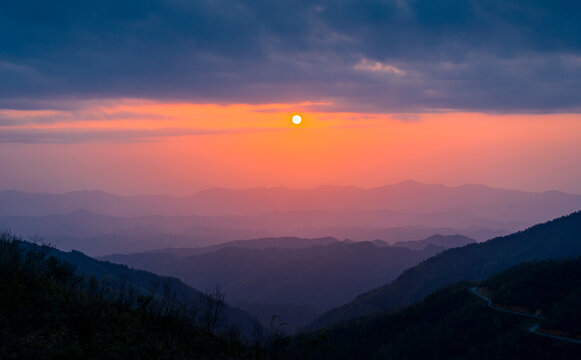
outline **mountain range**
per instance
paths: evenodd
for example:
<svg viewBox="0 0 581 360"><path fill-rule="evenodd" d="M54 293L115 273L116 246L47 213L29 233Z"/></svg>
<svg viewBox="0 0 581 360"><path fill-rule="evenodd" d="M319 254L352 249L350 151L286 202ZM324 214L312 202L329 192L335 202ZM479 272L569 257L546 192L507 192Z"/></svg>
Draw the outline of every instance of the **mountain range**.
<svg viewBox="0 0 581 360"><path fill-rule="evenodd" d="M447 248L429 243L429 239L421 241L425 246L420 249L389 246L378 247L373 242L341 242L333 238L306 239L288 238L271 238L236 241L210 247L189 249L167 249L134 254L106 256L102 259L161 274L178 277L196 289L207 289L219 284L232 303L252 313L264 322L268 321L272 315L277 314L294 328L304 325L306 320L311 320L323 311L345 303L361 292L372 289L394 278L404 270ZM447 237L440 236L432 238L441 245L445 245ZM459 241L458 237L452 236L449 243L455 246ZM474 242L470 239L463 238L464 242ZM302 315L297 318L298 307Z"/></svg>
<svg viewBox="0 0 581 360"><path fill-rule="evenodd" d="M495 238L482 243L472 244L446 250L406 270L394 280L380 287L359 295L351 302L325 313L310 325L310 329L322 328L342 321L408 305L423 298L439 288L463 280L483 280L493 274L525 261L564 258L581 255L581 211L570 214L507 236Z"/></svg>
<svg viewBox="0 0 581 360"><path fill-rule="evenodd" d="M114 289L124 288L129 292L146 296L151 295L162 296L165 291L173 298L176 304L181 304L194 309L199 307L202 300L206 294L186 284L178 278L157 275L151 272L132 269L124 265L115 264L110 262L97 260L77 251L64 252L52 247L45 248L47 258L53 256L66 264L70 265L77 275L94 276L96 280L103 283L108 287ZM226 326L234 327L245 337L250 338L257 327L262 327L257 319L247 312L225 304ZM39 246L32 243L21 241L21 246L25 249L31 249ZM3 232L0 236L2 239L9 237ZM209 293L213 289L207 289Z"/></svg>
<svg viewBox="0 0 581 360"><path fill-rule="evenodd" d="M67 213L79 209L86 209L92 212L117 216L178 215L208 215L212 216L235 215L254 215L276 212L315 210L338 211L336 212L387 210L403 213L415 213L420 214L443 213L457 209L462 209L475 216L502 218L506 216L528 221L533 217L545 217L552 212L571 212L580 206L581 195L572 195L556 191L537 193L492 188L482 185L465 185L454 187L435 184L424 184L409 180L397 184L367 189L326 185L310 189L292 189L281 187L242 189L215 188L202 191L190 196L181 197L162 195L132 196L119 196L100 191L80 191L63 194L27 193L16 191L0 191L0 215L45 215Z"/></svg>
<svg viewBox="0 0 581 360"><path fill-rule="evenodd" d="M226 300L246 311L228 305L225 310L233 326L248 340L264 332L259 321L268 326L266 342L257 342L251 347L245 341L240 342L236 330L215 337L182 319L177 332L183 335L195 331L194 343L201 355L207 351L199 348L195 339L202 339L204 348L218 349L232 343L234 346L228 353L254 353L256 358L287 358L287 359L441 359L522 358L575 358L580 354L581 325L577 309L581 298L578 257L581 257L581 211L480 243L461 235L433 235L421 240L390 242L340 240L334 237L306 238L288 236L236 240L194 248L167 248L105 258L179 277L181 280L91 258L78 251L65 252L46 247L48 259L40 271L33 270L41 264L34 256L21 257L21 261L2 252L2 286L7 286L9 296L1 298L11 309L29 309L28 312L3 311L5 320L14 318L23 321L21 326L15 321L9 327L23 334L32 330L44 346L37 341L26 340L38 352L50 345L51 353L66 348L70 356L79 346L93 346L96 336L103 341L103 335L109 352L120 347L105 326L93 324L89 333L84 323L89 317L115 319L115 328L155 339L155 346L172 346L172 340L162 335L173 329L167 322L168 318L139 310L148 293L172 303L200 304L207 296L190 286L206 291L220 284L226 293ZM85 227L103 231L89 220L85 225L82 220L93 216L102 216L111 227L104 230L124 232L128 223L134 236L148 235L145 219L177 220L179 217L110 217L85 211L72 212L78 217L77 228L59 229L66 221L51 224L47 219L67 218L60 215L39 216L46 230L80 235ZM109 288L124 290L118 294L138 294L133 305L124 305L120 296L94 298L90 280L76 290L73 297L70 292L78 278L68 271L69 265L88 280L93 277ZM35 303L36 300L22 290L38 282L41 303L58 306L45 311ZM0 354L11 354L3 344L13 346L25 337L2 332ZM303 331L290 337L279 330L286 322L291 331ZM19 241L23 248L39 248L37 245ZM313 320L325 308L338 306ZM5 233L1 245L11 247ZM26 315L31 311L49 322ZM220 348L212 347L209 342L220 341ZM132 319L129 327L119 319ZM31 354L30 349L21 347L21 353ZM66 309L74 298L76 308ZM21 269L14 275L14 263ZM50 254L63 262L51 261ZM139 344L141 340L131 339L131 344Z"/></svg>
<svg viewBox="0 0 581 360"><path fill-rule="evenodd" d="M301 334L293 338L287 352L289 359L315 359L319 360L368 359L515 359L534 358L569 359L578 358L581 353L581 313L577 310L581 299L581 257L557 260L526 262L495 274L481 282L460 282L440 288L420 301L413 304L341 322L316 332ZM493 300L491 305L475 294L474 289L485 293Z"/></svg>
<svg viewBox="0 0 581 360"><path fill-rule="evenodd" d="M76 249L93 256L144 251L170 247L201 247L230 241L254 238L293 236L307 238L332 237L357 241L383 240L391 244L401 241L415 241L435 234L450 235L459 234L480 241L522 230L531 225L564 215L581 208L581 195L572 195L556 191L537 193L492 188L480 185L467 185L452 187L407 181L398 184L366 189L351 187L327 186L302 190L282 188L226 189L210 189L186 197L166 196L120 196L98 191L84 191L62 194L26 193L15 191L0 191L0 225L24 236L39 236L65 250Z"/></svg>

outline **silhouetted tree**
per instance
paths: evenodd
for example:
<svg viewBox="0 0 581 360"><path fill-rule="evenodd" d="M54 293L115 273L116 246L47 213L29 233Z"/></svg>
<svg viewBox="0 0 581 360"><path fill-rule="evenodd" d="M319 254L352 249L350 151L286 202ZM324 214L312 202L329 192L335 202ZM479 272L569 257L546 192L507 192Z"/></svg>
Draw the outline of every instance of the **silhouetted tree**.
<svg viewBox="0 0 581 360"><path fill-rule="evenodd" d="M214 332L225 323L226 318L225 297L225 293L217 286L212 290L207 292L200 298L199 321L203 329L210 333Z"/></svg>

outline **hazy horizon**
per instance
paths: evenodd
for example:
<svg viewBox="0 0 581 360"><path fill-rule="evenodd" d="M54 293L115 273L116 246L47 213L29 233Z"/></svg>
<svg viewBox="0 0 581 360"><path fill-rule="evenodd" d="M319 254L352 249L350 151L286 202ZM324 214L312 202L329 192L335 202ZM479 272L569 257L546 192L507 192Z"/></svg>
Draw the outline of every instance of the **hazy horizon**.
<svg viewBox="0 0 581 360"><path fill-rule="evenodd" d="M360 186L351 184L339 185L341 184L326 183L310 186L261 185L248 186L242 187L214 186L205 187L189 192L181 192L177 193L167 192L151 192L147 193L131 192L116 192L98 188L82 188L57 191L44 190L40 189L36 190L30 189L26 187L16 186L12 188L0 188L0 191L16 191L30 193L44 193L57 195L61 195L78 192L103 192L117 196L161 196L186 197L194 195L201 192L217 189L230 190L249 190L266 189L270 190L277 189L295 190L299 191L310 190L314 190L322 188L354 188L364 190L369 190L398 185L406 183L415 183L423 185L434 185L443 186L449 188L456 188L470 186L483 186L491 189L500 190L505 190L532 193L560 192L572 195L581 195L581 190L578 192L572 192L556 188L551 188L536 190L510 187L494 186L482 183L470 183L450 184L435 182L428 182L418 181L414 179L407 178L400 181L378 185L368 186Z"/></svg>

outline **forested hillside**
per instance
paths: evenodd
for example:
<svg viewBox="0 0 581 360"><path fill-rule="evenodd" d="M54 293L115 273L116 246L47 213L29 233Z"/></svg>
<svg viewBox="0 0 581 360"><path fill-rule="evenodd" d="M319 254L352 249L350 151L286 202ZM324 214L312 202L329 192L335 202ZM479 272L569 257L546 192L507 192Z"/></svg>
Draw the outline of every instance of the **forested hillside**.
<svg viewBox="0 0 581 360"><path fill-rule="evenodd" d="M473 244L447 250L403 272L397 279L383 286L358 296L353 302L328 312L314 322L311 328L320 328L345 320L409 304L419 300L441 287L463 280L483 280L495 273L520 263L536 259L555 259L581 255L581 212L577 212L507 236L495 238L483 243Z"/></svg>
<svg viewBox="0 0 581 360"><path fill-rule="evenodd" d="M573 342L581 338L581 258L534 262L522 264L495 275L479 284L464 282L444 287L415 304L392 311L350 320L313 333L293 337L288 350L291 359L427 359L572 359L581 357L581 343ZM474 285L493 299L496 308L516 312L511 313L490 308L483 300L470 291ZM566 336L574 341L549 338L543 334ZM535 315L539 318L522 315L518 313Z"/></svg>
<svg viewBox="0 0 581 360"><path fill-rule="evenodd" d="M195 308L178 302L169 291L151 296L142 295L132 291L129 283L124 287L112 287L93 276L88 277L75 272L74 266L49 255L50 249L46 247L26 244L8 234L1 234L0 239L0 332L0 359L21 359L90 358L101 359L124 358L184 358L221 359L240 358L251 353L253 349L243 343L234 329L223 326L224 305L219 296L209 296Z"/></svg>

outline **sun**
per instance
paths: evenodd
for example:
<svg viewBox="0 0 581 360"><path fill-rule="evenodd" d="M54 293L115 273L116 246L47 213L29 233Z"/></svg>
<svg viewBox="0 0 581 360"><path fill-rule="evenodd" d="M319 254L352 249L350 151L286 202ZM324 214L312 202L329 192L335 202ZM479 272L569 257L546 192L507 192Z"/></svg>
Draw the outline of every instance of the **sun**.
<svg viewBox="0 0 581 360"><path fill-rule="evenodd" d="M302 121L302 117L300 115L296 114L292 116L292 123L296 125L299 125Z"/></svg>

